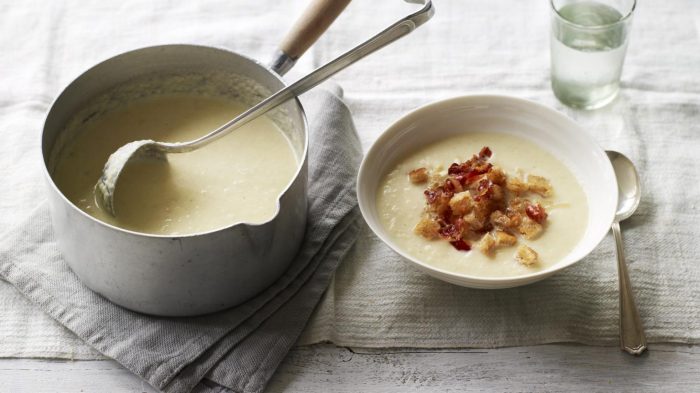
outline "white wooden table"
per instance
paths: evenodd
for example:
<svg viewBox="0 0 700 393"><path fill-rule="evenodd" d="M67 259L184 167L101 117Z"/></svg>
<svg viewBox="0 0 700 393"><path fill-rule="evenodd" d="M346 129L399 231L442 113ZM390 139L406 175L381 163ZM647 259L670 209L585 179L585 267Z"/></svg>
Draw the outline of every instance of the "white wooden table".
<svg viewBox="0 0 700 393"><path fill-rule="evenodd" d="M269 385L267 392L401 392L504 391L675 392L700 392L700 348L691 345L653 345L649 352L637 359L613 347L594 347L574 345L550 345L482 350L376 350L340 348L329 345L296 348L289 355ZM0 392L26 393L59 392L100 392L127 393L156 392L151 387L113 361L62 361L19 359L0 359Z"/></svg>
<svg viewBox="0 0 700 393"><path fill-rule="evenodd" d="M614 347L594 347L574 345L550 345L482 350L377 350L338 348L331 345L294 348L282 365L268 387L268 392L403 392L498 391L675 392L700 392L700 347L681 345L652 345L649 352L636 359ZM83 392L107 392L122 393L155 392L151 387L113 361L77 361L22 359L0 359L0 393ZM108 50L138 48L140 42L179 42L183 37L167 29L159 30L155 21L147 34L120 34L121 40ZM27 81L42 75L57 86L67 81L69 75L95 61L88 58L83 65L79 60L62 73L43 71L27 63ZM210 38L211 34L204 30L199 35L184 35L187 40L225 46L224 38ZM125 18L122 25L115 25L101 32L96 29L89 34L105 34L111 41L113 32L128 32L130 20ZM79 57L81 50L67 46L53 61L61 63ZM700 1L679 2L678 13L697 12ZM374 13L376 26L380 27L393 20L395 15ZM359 98L368 93L359 87L376 88L375 84L357 82L353 91ZM355 15L368 15L362 9L374 7L376 3L356 2L358 9ZM304 5L303 0L285 3L285 14ZM358 124L365 129L382 128L366 119L358 118ZM492 16L486 7L470 7L480 12L475 15L488 19ZM471 85L448 85L451 92L468 91ZM95 13L63 13L59 14L66 25L66 15L78 17ZM42 97L31 90L32 95L22 93L21 97L35 100ZM25 24L28 32L36 27L32 22ZM339 42L337 47L350 46L345 42ZM77 2L82 9L91 5ZM358 65L368 71L371 65ZM106 57L106 51L95 57ZM226 29L232 28L227 18ZM440 83L434 83L439 88L446 88ZM247 53L256 58L258 52ZM239 6L241 13L248 8ZM532 84L523 84L524 90ZM101 42L99 35L94 42ZM267 50L261 45L260 52Z"/></svg>

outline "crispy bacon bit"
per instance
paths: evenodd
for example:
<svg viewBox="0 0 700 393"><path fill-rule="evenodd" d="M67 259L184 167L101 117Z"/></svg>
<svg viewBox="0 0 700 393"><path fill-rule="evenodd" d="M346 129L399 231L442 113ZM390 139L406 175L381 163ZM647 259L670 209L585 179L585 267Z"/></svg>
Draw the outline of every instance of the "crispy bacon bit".
<svg viewBox="0 0 700 393"><path fill-rule="evenodd" d="M458 193L463 191L462 183L457 179L452 177L449 177L445 180L444 189L451 192Z"/></svg>
<svg viewBox="0 0 700 393"><path fill-rule="evenodd" d="M539 203L535 204L527 203L525 210L528 217L540 224L543 224L546 219L548 215L543 207Z"/></svg>
<svg viewBox="0 0 700 393"><path fill-rule="evenodd" d="M408 175L411 182L411 183L416 184L420 184L425 183L427 182L429 177L427 168L421 167L423 168L418 168L411 171L410 171Z"/></svg>
<svg viewBox="0 0 700 393"><path fill-rule="evenodd" d="M487 178L482 178L479 182L477 188L477 193L474 197L475 201L479 202L490 198L493 193L493 183Z"/></svg>
<svg viewBox="0 0 700 393"><path fill-rule="evenodd" d="M473 181L480 176L489 172L492 168L492 164L489 163L472 169L466 174L467 179L468 183Z"/></svg>
<svg viewBox="0 0 700 393"><path fill-rule="evenodd" d="M434 204L437 200L440 194L441 194L440 190L434 189L429 189L431 188L424 190L424 194L426 198L428 204Z"/></svg>
<svg viewBox="0 0 700 393"><path fill-rule="evenodd" d="M460 164L456 163L452 163L448 169L448 174L451 175L461 174L462 173L462 169Z"/></svg>
<svg viewBox="0 0 700 393"><path fill-rule="evenodd" d="M466 241L479 241L476 247L486 255L493 256L498 249L516 245L518 241L517 235L529 240L537 237L544 229L543 225L548 215L541 203L533 202L523 196L528 193L546 197L552 194L551 186L545 178L529 174L527 182L515 177L510 177L500 168L492 165L489 161L493 153L487 145L467 161L454 163L449 166L446 177L436 171L430 176L426 168L419 168L409 172L409 179L415 184L431 181L431 185L424 192L427 203L421 220L414 229L415 233L427 239L443 239L450 242L455 249L462 251L471 251L471 245ZM523 246L518 251L516 259L522 264L529 265L536 263L537 255L532 249Z"/></svg>
<svg viewBox="0 0 700 393"><path fill-rule="evenodd" d="M470 251L471 247L468 243L463 240L459 240L455 241L450 242L452 246L456 249L460 251Z"/></svg>
<svg viewBox="0 0 700 393"><path fill-rule="evenodd" d="M457 241L462 239L463 229L464 225L463 224L464 222L462 218L457 218L451 223L446 223L439 231L440 235L446 239L453 241Z"/></svg>

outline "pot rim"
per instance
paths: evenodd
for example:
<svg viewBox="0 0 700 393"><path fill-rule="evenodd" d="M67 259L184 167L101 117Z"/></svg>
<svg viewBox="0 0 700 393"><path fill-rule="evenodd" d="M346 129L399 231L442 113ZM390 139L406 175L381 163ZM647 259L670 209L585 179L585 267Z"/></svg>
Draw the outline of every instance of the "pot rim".
<svg viewBox="0 0 700 393"><path fill-rule="evenodd" d="M147 46L138 48L116 54L98 62L71 79L69 83L64 86L48 108L45 114L40 136L41 140L40 146L43 164L42 169L44 175L53 191L57 193L62 200L84 217L103 227L128 235L147 238L169 239L195 238L229 230L239 226L260 227L272 222L280 215L280 200L286 194L299 177L303 169L307 164L309 144L309 126L305 110L298 97L294 97L293 101L299 109L303 124L304 136L303 151L295 173L288 183L277 197L275 213L268 220L258 223L252 223L243 221L235 222L224 227L202 232L184 234L180 235L168 235L156 234L134 231L106 223L88 214L70 201L58 187L49 172L48 161L45 151L50 153L50 149L45 149L45 142L44 137L49 116L66 91L88 72L105 63L126 55L141 51L155 50L159 48L172 47L193 47L203 49L212 49L241 57L255 64L286 86L287 84L282 77L256 59L225 48L215 46L182 43Z"/></svg>

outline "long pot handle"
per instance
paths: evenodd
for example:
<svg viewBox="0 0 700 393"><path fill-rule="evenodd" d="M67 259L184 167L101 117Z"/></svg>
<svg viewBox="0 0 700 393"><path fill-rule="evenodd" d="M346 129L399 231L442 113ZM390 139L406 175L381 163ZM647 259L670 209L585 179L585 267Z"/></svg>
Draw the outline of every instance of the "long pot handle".
<svg viewBox="0 0 700 393"><path fill-rule="evenodd" d="M276 51L272 62L270 68L274 71L281 75L285 74L306 51L326 30L342 12L350 2L352 0L312 0L303 13L290 30L281 42L277 51Z"/></svg>

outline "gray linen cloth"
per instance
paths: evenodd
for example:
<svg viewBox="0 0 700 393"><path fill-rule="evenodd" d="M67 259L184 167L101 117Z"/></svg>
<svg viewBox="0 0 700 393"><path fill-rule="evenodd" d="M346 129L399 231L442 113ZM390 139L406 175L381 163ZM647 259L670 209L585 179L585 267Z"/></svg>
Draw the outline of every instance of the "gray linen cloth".
<svg viewBox="0 0 700 393"><path fill-rule="evenodd" d="M80 283L61 257L50 224L47 203L41 202L20 226L0 238L0 275L39 307L101 353L114 359L158 389L166 392L223 391L257 392L262 390L276 368L300 334L313 310L330 281L333 273L356 239L359 226L354 181L361 154L359 140L348 110L340 99L342 92L338 88L331 90L316 89L303 98L311 129L309 155L309 219L301 251L281 278L257 297L239 306L218 313L192 318L167 318L147 316L127 310L109 302Z"/></svg>

